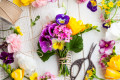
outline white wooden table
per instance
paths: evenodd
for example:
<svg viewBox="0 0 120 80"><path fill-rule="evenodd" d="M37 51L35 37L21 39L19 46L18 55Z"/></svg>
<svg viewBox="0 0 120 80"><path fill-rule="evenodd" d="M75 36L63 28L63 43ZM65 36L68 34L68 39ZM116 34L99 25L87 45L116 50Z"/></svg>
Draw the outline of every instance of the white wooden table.
<svg viewBox="0 0 120 80"><path fill-rule="evenodd" d="M102 27L102 24L99 18L101 13L101 11L99 8L96 13L95 11L94 13L90 11L87 7L87 5L88 1L82 4L77 4L75 0L58 0L57 2L53 3L48 3L48 5L41 8L34 8L30 6L22 7L21 7L23 10L23 12L20 19L16 23L15 25L17 26L21 26L22 31L23 33L22 40L23 42L21 52L23 52L27 54L28 55L34 55L34 59L36 60L38 66L37 68L37 72L41 75L48 71L57 76L57 79L55 80L65 80L64 77L58 77L58 65L57 58L55 55L53 56L47 61L45 63L41 61L41 60L37 54L36 52L38 40L39 39L39 35L41 31L43 25L49 21L49 20L45 19L47 18L45 17L50 15L46 12L49 12L46 10L50 9L49 10L55 7L61 7L63 2L66 5L68 13L68 15L72 16L76 18L78 20L82 19L85 24L87 23L91 23L91 24L99 26L98 29L102 30L100 31L102 32L91 31L82 35L84 44L84 50L78 53L72 53L72 62L73 62L78 59L85 57L88 55L88 52L92 43L97 43L97 46L92 56L92 60L94 63L96 67L97 71L97 75L102 78L104 77L102 70L99 64L98 65L99 58L100 60L100 55L98 51L99 47L98 44L100 40L104 38L105 31ZM76 80L83 80L83 77L87 67L88 67L88 62L86 61L82 67L82 69L78 76ZM41 17L39 21L37 21L37 24L33 27L30 26L30 19L34 19L37 15L40 15ZM0 24L0 29L4 29L8 28L8 25L7 25L1 21ZM12 32L0 32L0 36L4 36L3 37L11 33ZM2 74L4 73L2 69L0 69L0 80L1 80L3 76ZM75 67L73 73L77 72L76 71L76 68ZM101 0L97 0L98 2ZM68 80L70 80L69 78Z"/></svg>

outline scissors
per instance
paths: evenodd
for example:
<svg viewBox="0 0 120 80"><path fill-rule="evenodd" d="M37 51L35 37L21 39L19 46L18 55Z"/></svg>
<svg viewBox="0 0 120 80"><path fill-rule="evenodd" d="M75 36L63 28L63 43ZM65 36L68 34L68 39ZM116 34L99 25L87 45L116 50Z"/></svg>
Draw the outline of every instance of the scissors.
<svg viewBox="0 0 120 80"><path fill-rule="evenodd" d="M73 63L71 66L70 71L70 76L71 80L75 80L79 73L81 69L83 62L88 59L89 63L89 65L85 73L84 78L83 80L85 80L85 76L87 75L87 71L93 68L96 69L92 61L91 60L91 56L97 44L94 45L94 43L92 43L88 56L86 58L82 58L77 60L74 62ZM77 74L73 76L72 74L72 70L73 66L76 66L74 65L78 66L78 70Z"/></svg>

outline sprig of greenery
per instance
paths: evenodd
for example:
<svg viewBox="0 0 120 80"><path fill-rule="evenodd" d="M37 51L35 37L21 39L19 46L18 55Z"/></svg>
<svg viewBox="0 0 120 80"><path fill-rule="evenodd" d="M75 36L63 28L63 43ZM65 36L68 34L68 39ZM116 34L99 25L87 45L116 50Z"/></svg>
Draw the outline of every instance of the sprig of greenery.
<svg viewBox="0 0 120 80"><path fill-rule="evenodd" d="M0 67L2 67L8 75L5 79L2 80L4 80L8 78L12 78L10 79L15 80L11 77L11 73L15 70L13 69L15 68L11 69L11 65L4 64L0 64Z"/></svg>
<svg viewBox="0 0 120 80"><path fill-rule="evenodd" d="M31 27L35 26L36 24L36 20L37 22L40 18L39 14L38 16L36 16L35 20L32 20L31 18Z"/></svg>

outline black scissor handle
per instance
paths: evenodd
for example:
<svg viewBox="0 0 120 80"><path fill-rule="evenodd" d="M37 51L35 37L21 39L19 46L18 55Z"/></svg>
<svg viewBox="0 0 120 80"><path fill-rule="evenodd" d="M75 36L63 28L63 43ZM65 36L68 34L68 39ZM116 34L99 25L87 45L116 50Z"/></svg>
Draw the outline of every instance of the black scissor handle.
<svg viewBox="0 0 120 80"><path fill-rule="evenodd" d="M70 69L70 76L71 80L75 80L79 73L81 69L83 63L86 59L87 58L84 58L76 60L71 66ZM78 71L76 75L74 77L72 74L72 70L73 66L76 66L74 65L78 66Z"/></svg>

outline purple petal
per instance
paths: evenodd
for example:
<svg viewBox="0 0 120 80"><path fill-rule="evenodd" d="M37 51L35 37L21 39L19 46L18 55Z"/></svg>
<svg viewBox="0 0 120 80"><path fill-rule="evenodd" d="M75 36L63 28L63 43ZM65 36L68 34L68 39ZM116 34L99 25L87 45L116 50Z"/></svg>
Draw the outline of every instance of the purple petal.
<svg viewBox="0 0 120 80"><path fill-rule="evenodd" d="M52 49L50 44L48 43L50 42L45 41L40 44L40 45L43 52L46 53L49 49L51 52Z"/></svg>
<svg viewBox="0 0 120 80"><path fill-rule="evenodd" d="M47 26L45 29L44 28L41 34L42 35L47 36L45 35L49 35L48 28Z"/></svg>
<svg viewBox="0 0 120 80"><path fill-rule="evenodd" d="M103 40L102 39L99 43L100 48L104 48L106 44L107 43Z"/></svg>
<svg viewBox="0 0 120 80"><path fill-rule="evenodd" d="M54 37L53 33L54 31L55 26L58 26L56 25L58 24L55 23L51 24L51 25L48 29L50 36Z"/></svg>
<svg viewBox="0 0 120 80"><path fill-rule="evenodd" d="M110 28L110 25L105 25L108 23L103 23L103 28L107 28L106 29Z"/></svg>
<svg viewBox="0 0 120 80"><path fill-rule="evenodd" d="M93 6L90 0L87 5L88 8L93 12L97 11L97 6Z"/></svg>
<svg viewBox="0 0 120 80"><path fill-rule="evenodd" d="M106 48L105 50L105 54L108 55L110 55L113 51L113 49L111 48Z"/></svg>
<svg viewBox="0 0 120 80"><path fill-rule="evenodd" d="M115 45L115 41L113 39L110 43L110 45L114 45L113 46Z"/></svg>
<svg viewBox="0 0 120 80"><path fill-rule="evenodd" d="M8 55L8 53L6 52L1 52L0 57L0 59L4 60Z"/></svg>
<svg viewBox="0 0 120 80"><path fill-rule="evenodd" d="M70 17L66 15L62 14L58 14L56 17L56 22L61 25L63 25L68 24ZM64 21L64 23L61 23L61 21Z"/></svg>

